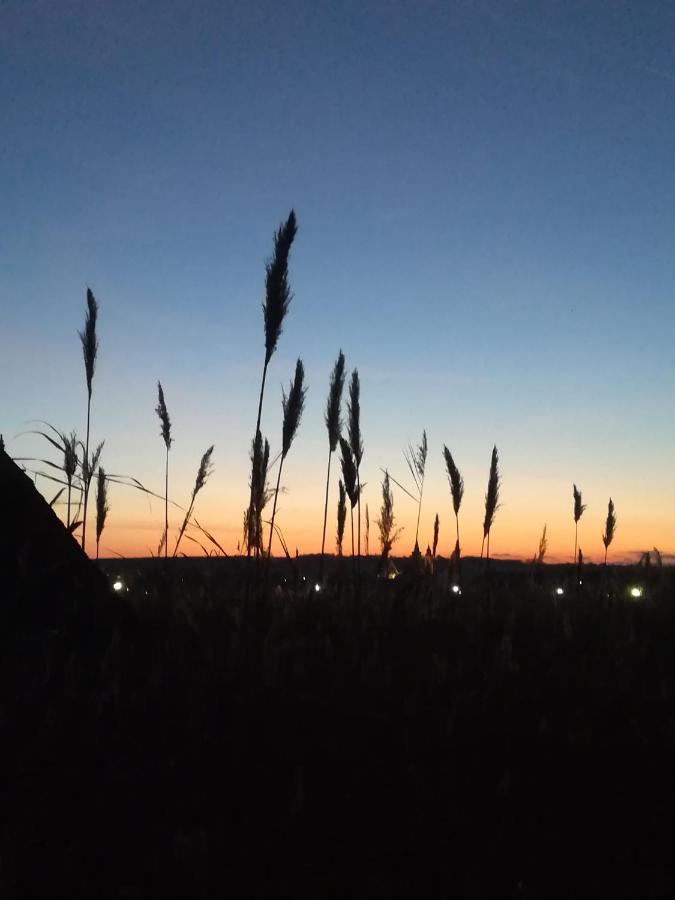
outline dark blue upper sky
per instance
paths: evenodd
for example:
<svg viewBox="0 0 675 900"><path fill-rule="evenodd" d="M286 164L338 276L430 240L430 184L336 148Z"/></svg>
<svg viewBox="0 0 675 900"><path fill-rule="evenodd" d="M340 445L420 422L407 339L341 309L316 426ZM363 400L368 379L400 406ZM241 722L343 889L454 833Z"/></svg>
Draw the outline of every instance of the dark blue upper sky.
<svg viewBox="0 0 675 900"><path fill-rule="evenodd" d="M467 454L500 439L512 443L512 467L525 471L548 458L558 473L565 455L605 470L599 458L609 443L622 472L634 457L665 463L674 428L659 413L673 395L673 241L675 233L675 7L669 3L571 2L176 2L0 1L0 297L5 377L16 385L2 413L17 430L25 411L50 417L21 363L31 351L47 369L54 392L42 402L70 420L81 397L72 334L81 324L85 283L94 287L102 305L102 360L130 390L149 393L162 372L173 393L207 396L226 414L243 471L262 354L261 317L263 267L275 225L295 205L301 225L291 267L295 298L273 373L274 388L288 377L298 353L309 365L308 440L322 442L320 410L331 363L340 344L361 372L374 442L372 482L386 457L427 426L434 446L461 430ZM563 434L541 424L551 412ZM636 450L634 431L650 436ZM268 415L278 418L275 394Z"/></svg>

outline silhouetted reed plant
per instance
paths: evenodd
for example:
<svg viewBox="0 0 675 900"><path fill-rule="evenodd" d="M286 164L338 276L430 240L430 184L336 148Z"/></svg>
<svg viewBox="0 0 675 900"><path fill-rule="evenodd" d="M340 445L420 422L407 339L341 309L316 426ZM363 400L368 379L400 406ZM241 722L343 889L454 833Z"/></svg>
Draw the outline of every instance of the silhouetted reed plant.
<svg viewBox="0 0 675 900"><path fill-rule="evenodd" d="M89 451L91 403L93 385L98 347L96 328L98 313L98 307L93 292L87 288L87 308L84 329L78 333L81 341L84 361L87 391L87 419L84 452L86 471L93 474L95 466L91 465L88 457ZM84 477L82 536L81 540L82 548L86 551L86 532L88 497L91 478Z"/></svg>
<svg viewBox="0 0 675 900"><path fill-rule="evenodd" d="M263 399L268 365L277 345L292 296L288 280L288 261L291 247L297 231L296 215L292 209L286 221L275 233L273 255L266 265L265 300L262 307L264 317L265 353L257 413L252 466L260 468L262 461L262 438L258 439L260 429ZM248 513L246 517L247 533L247 551L249 556L253 548L259 552L262 523L255 520L256 510L253 493L257 478L252 467L251 490ZM255 447L260 447L260 453L256 456Z"/></svg>
<svg viewBox="0 0 675 900"><path fill-rule="evenodd" d="M267 481L270 451L268 439L263 439L259 429L251 447L251 471L250 484L252 503L251 508L244 513L244 539L247 549L247 556L253 551L257 558L263 551L262 513L270 497Z"/></svg>
<svg viewBox="0 0 675 900"><path fill-rule="evenodd" d="M485 513L483 527L483 540L481 548L481 557L482 559L486 540L487 541L486 564L490 560L490 534L496 512L499 505L499 496L500 478L498 468L498 454L496 446L493 447L487 490L485 497Z"/></svg>
<svg viewBox="0 0 675 900"><path fill-rule="evenodd" d="M616 528L616 519L614 503L610 497L608 504L608 509L605 526L605 530L602 538L605 549L604 561L604 565L607 566L607 557L608 549L613 540Z"/></svg>
<svg viewBox="0 0 675 900"><path fill-rule="evenodd" d="M417 493L417 499L418 511L416 527L414 553L419 553L419 548L418 539L426 464L428 447L426 431L424 429L421 443L417 448L410 445L403 452L404 457L409 469L415 485Z"/></svg>
<svg viewBox="0 0 675 900"><path fill-rule="evenodd" d="M580 490L578 490L576 484L573 484L573 510L575 526L575 537L574 560L577 556L578 538L578 524L580 519L587 507L582 502L582 494Z"/></svg>
<svg viewBox="0 0 675 900"><path fill-rule="evenodd" d="M212 444L202 456L199 466L191 496L190 502L184 519L180 529L173 554L174 559L176 557L181 540L192 515L197 495L201 491L213 469L211 459L214 448Z"/></svg>
<svg viewBox="0 0 675 900"><path fill-rule="evenodd" d="M385 470L385 474L382 484L382 503L380 513L380 517L377 521L380 535L381 555L380 567L383 568L394 543L400 535L402 529L395 529L394 502L390 482L389 474Z"/></svg>
<svg viewBox="0 0 675 900"><path fill-rule="evenodd" d="M339 483L339 494L337 510L336 548L338 557L343 555L343 541L346 516L346 490L343 482L340 478Z"/></svg>
<svg viewBox="0 0 675 900"><path fill-rule="evenodd" d="M283 423L282 428L282 449L274 498L268 545L268 561L270 557L279 490L283 465L298 429L304 408L305 397L307 389L304 385L304 367L302 361L297 359L295 374L290 386L288 395L282 390Z"/></svg>
<svg viewBox="0 0 675 900"><path fill-rule="evenodd" d="M171 423L166 404L163 389L161 384L158 380L158 403L155 410L159 417L161 425L161 429L160 433L165 445L166 454L165 459L165 526L163 540L165 558L168 558L168 497L169 475L169 451L172 443L171 430Z"/></svg>
<svg viewBox="0 0 675 900"><path fill-rule="evenodd" d="M448 447L444 444L443 451L451 492L452 501L456 524L456 542L453 557L459 575L460 559L461 552L460 547L459 522L458 518L464 493L464 483L463 478L456 464Z"/></svg>
<svg viewBox="0 0 675 900"><path fill-rule="evenodd" d="M104 469L99 466L97 480L96 505L96 558L99 559L99 549L100 539L106 523L107 515L110 509L108 501L107 486L107 481Z"/></svg>
<svg viewBox="0 0 675 900"><path fill-rule="evenodd" d="M63 435L63 470L67 484L67 509L66 526L70 529L71 519L71 499L73 482L77 472L79 462L77 453L78 441L75 431L71 431L70 435Z"/></svg>
<svg viewBox="0 0 675 900"><path fill-rule="evenodd" d="M351 548L352 560L354 557L355 552L354 531L354 521L353 510L358 501L357 471L355 462L350 443L344 438L340 436L342 479L345 490L349 499L350 503L351 535Z"/></svg>
<svg viewBox="0 0 675 900"><path fill-rule="evenodd" d="M349 442L356 472L356 498L358 506L357 547L357 554L360 558L361 550L361 492L360 469L363 453L363 446L360 423L360 383L358 369L353 369L349 389L348 414L348 428Z"/></svg>
<svg viewBox="0 0 675 900"><path fill-rule="evenodd" d="M345 377L345 358L342 350L340 350L332 372L330 378L329 390L324 418L328 434L329 445L322 538L320 564L320 581L323 573L328 508L330 473L332 456L337 447L342 431L341 406Z"/></svg>

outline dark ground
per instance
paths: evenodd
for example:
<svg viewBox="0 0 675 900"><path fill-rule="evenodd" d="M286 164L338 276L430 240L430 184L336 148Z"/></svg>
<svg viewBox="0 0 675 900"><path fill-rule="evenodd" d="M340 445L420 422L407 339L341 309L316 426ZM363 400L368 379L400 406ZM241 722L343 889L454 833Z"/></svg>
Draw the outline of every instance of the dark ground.
<svg viewBox="0 0 675 900"><path fill-rule="evenodd" d="M4 898L296 898L675 897L675 598L670 570L586 570L583 587L574 589L574 570L493 570L488 586L468 565L461 596L448 595L445 576L404 574L393 582L365 578L359 598L341 581L316 594L311 563L300 564L307 581L285 588L264 600L246 592L242 561L107 564L108 579L122 575L125 590L109 594L77 586L59 615L43 616L50 597L19 590L5 602L0 649L0 896ZM637 580L646 588L642 601L628 600L626 587ZM552 588L567 574L566 594L556 599Z"/></svg>

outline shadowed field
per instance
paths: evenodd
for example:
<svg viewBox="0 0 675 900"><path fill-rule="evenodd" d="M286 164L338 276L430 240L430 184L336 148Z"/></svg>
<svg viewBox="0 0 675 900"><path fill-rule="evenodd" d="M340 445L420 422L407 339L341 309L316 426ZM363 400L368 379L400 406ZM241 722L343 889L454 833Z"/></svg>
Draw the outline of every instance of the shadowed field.
<svg viewBox="0 0 675 900"><path fill-rule="evenodd" d="M556 596L559 573L544 567L534 579L530 569L467 578L461 594L448 594L446 578L406 569L393 581L374 580L366 570L360 591L351 589L347 559L342 582L333 572L324 591L314 592L310 560L298 561L309 581L282 587L256 591L253 560L154 561L140 572L123 574L124 589L95 599L84 591L61 622L37 626L28 614L33 597L5 609L1 663L2 858L0 888L3 897L490 897L668 896L675 887L669 842L675 819L675 613L670 570L589 572L589 583ZM641 601L630 600L627 589L641 573Z"/></svg>

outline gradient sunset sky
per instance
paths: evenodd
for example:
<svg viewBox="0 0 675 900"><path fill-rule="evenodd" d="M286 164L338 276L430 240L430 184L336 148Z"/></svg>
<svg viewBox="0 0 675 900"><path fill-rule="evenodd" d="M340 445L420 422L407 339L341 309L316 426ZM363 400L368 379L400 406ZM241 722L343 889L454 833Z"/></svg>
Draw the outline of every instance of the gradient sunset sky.
<svg viewBox="0 0 675 900"><path fill-rule="evenodd" d="M675 7L659 2L397 2L181 2L5 0L0 8L0 427L12 456L49 456L46 443L22 434L35 418L84 433L87 392L77 331L83 324L87 284L100 302L99 355L94 385L92 440L105 439L103 465L162 491L164 452L155 411L157 378L162 380L174 431L171 497L186 504L201 454L213 442L215 472L197 501L197 517L232 552L240 538L264 346L261 302L274 229L294 206L300 224L289 267L294 297L268 377L262 425L276 454L281 440L281 384L288 385L298 355L305 361L309 390L302 426L285 465L277 520L292 551L314 552L320 547L327 441L323 415L329 374L340 346L361 375L365 495L371 514L370 550L375 551L382 466L409 485L401 449L427 429L430 448L420 543L430 542L434 514L441 516L440 553L449 553L454 535L441 447L447 442L465 478L462 551L480 552L484 495L492 445L499 449L504 486L490 544L494 554L531 557L546 522L551 558L568 559L573 552L572 482L579 486L589 507L580 524L580 544L588 558L601 559L603 526L610 494L617 506L618 528L610 556L618 562L653 546L675 554L675 59ZM163 526L163 506L130 489L112 486L104 555L156 553ZM405 529L395 551L411 551L416 507L395 487L395 512ZM328 547L334 548L337 478L332 481ZM37 486L50 498L56 489L40 478Z"/></svg>

